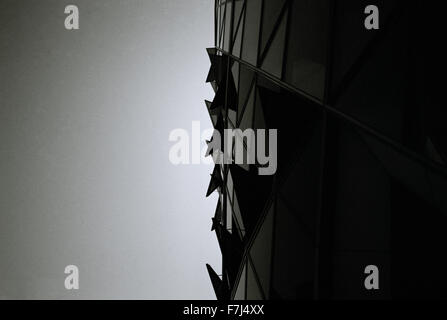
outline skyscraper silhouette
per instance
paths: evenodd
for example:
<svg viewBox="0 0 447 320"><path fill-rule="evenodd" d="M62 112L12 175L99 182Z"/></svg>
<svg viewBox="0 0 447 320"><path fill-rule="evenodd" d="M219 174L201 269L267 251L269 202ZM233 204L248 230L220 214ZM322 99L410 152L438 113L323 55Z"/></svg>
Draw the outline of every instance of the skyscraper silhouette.
<svg viewBox="0 0 447 320"><path fill-rule="evenodd" d="M207 50L212 64L207 80L216 92L214 101L205 103L216 130L222 131L226 128L278 129L278 169L274 176L259 176L257 170L258 165L216 164L208 191L220 192L212 229L217 235L223 257L222 276L207 268L218 299L377 299L400 298L447 298L446 260L447 238L447 125L442 83L436 76L445 57L438 33L442 26L441 9L416 1L411 4L399 0L375 1L380 13L380 29L371 31L365 28L365 7L372 3L362 0L215 0L215 47ZM368 265L377 267L378 289L365 286L368 275Z"/></svg>

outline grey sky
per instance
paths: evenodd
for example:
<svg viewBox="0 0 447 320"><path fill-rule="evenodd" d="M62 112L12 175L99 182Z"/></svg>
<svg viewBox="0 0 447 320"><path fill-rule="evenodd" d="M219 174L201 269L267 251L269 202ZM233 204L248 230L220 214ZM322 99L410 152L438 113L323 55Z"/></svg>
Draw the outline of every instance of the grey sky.
<svg viewBox="0 0 447 320"><path fill-rule="evenodd" d="M215 235L209 231L216 198L204 199L212 167L204 165L174 167L169 161L169 132L176 128L190 129L192 120L200 120L205 128L211 125L202 99L212 99L212 90L204 82L210 64L204 48L213 45L213 0L153 0L1 0L0 5L0 298L41 299L53 298L146 299L213 299L214 295L205 268L207 261L220 271L220 254ZM80 269L80 291L69 292L64 289L64 266L75 263ZM64 30L64 7L69 4L78 5L80 12L80 31Z"/></svg>

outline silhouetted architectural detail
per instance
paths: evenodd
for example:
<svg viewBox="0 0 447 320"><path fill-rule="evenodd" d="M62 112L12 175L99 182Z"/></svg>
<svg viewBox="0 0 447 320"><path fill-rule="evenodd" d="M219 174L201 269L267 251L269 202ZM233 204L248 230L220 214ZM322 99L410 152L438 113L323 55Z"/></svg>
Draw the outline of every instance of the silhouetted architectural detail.
<svg viewBox="0 0 447 320"><path fill-rule="evenodd" d="M442 9L424 6L422 1L377 0L374 4L380 9L380 30L366 30L364 9L371 2L362 0L215 0L215 48L208 49L211 67L207 80L217 92L214 101L206 103L212 121L218 131L228 128L278 129L278 168L274 176L260 176L255 169L258 165L216 164L209 191L219 191L219 202L213 224L222 252L222 275L217 279L210 273L217 297L223 299L330 299L447 298L447 260L444 256L447 248L447 110L441 82L435 77L446 54L434 30L442 29ZM365 267L376 265L379 271L379 291L365 288Z"/></svg>
<svg viewBox="0 0 447 320"><path fill-rule="evenodd" d="M221 186L223 182L222 179L219 165L215 165L215 167L213 172L211 175L211 179L207 192L206 196L208 197L211 194L220 186Z"/></svg>
<svg viewBox="0 0 447 320"><path fill-rule="evenodd" d="M229 299L228 288L223 282L214 270L213 270L211 266L207 264L206 266L215 292L218 299L221 300L225 300Z"/></svg>

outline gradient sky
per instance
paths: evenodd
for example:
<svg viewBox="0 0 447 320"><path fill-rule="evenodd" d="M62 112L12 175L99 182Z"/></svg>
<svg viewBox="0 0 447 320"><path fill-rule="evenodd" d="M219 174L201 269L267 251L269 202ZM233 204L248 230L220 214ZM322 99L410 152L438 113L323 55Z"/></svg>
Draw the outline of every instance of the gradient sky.
<svg viewBox="0 0 447 320"><path fill-rule="evenodd" d="M213 0L0 0L0 298L19 299L92 299L215 299L205 266L208 262L220 272L220 251L214 234L209 230L216 203L215 195L206 200L205 195L212 167L208 165L174 166L169 162L168 153L173 143L168 141L169 132L176 128L190 129L192 120L200 120L204 128L211 126L203 99L212 99L213 94L209 84L204 83L210 65L205 49L213 44ZM67 291L64 287L64 267L72 263L80 268L80 291ZM80 31L64 30L64 7L69 4L78 5L80 12Z"/></svg>

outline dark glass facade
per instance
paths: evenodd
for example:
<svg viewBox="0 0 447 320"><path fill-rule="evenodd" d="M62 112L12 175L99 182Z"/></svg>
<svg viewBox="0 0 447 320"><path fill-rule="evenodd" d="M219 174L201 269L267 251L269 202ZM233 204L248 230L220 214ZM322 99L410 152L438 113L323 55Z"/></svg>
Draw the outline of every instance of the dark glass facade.
<svg viewBox="0 0 447 320"><path fill-rule="evenodd" d="M447 114L438 73L445 56L437 30L442 28L442 9L417 1L411 3L394 0L374 1L380 12L380 30L367 30L364 26L365 8L371 2L360 0L215 0L215 47L207 50L212 64L208 78L216 93L215 100L206 104L216 130L228 128L278 129L278 169L273 176L257 175L257 165L216 164L208 193L215 191L220 195L212 227L217 236L223 256L222 276L207 267L218 299L378 299L401 298L447 298L447 170ZM378 266L380 289L368 291L364 285L367 265Z"/></svg>

